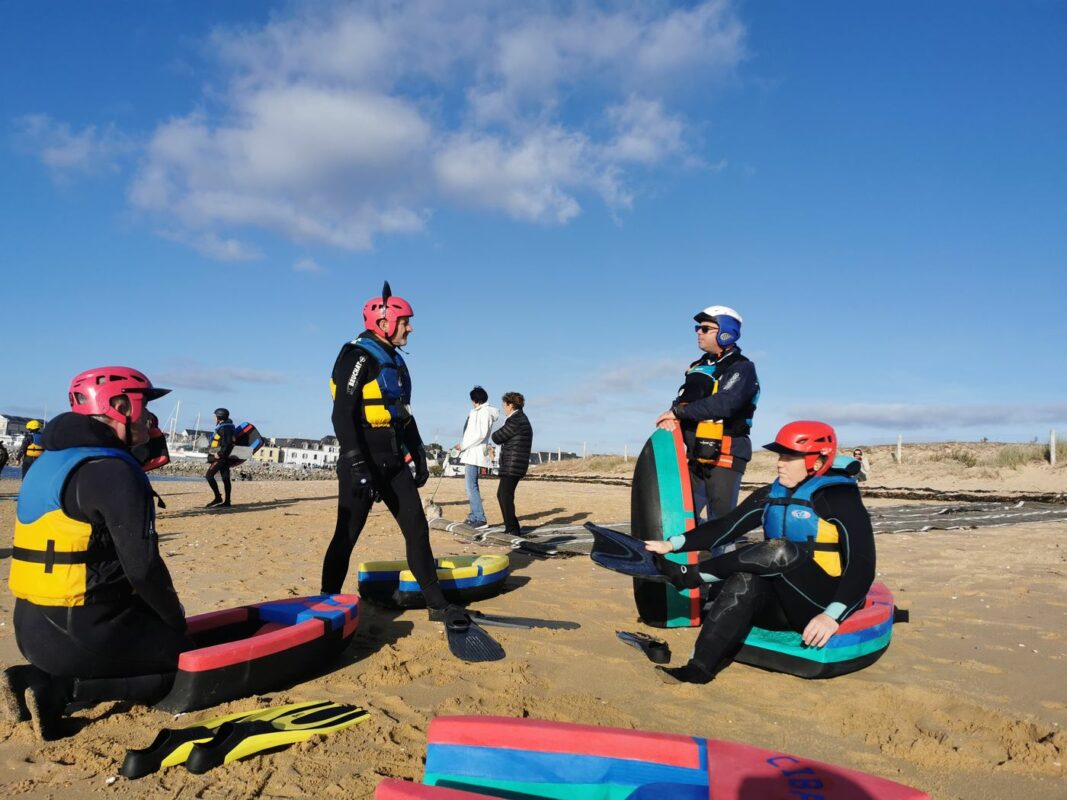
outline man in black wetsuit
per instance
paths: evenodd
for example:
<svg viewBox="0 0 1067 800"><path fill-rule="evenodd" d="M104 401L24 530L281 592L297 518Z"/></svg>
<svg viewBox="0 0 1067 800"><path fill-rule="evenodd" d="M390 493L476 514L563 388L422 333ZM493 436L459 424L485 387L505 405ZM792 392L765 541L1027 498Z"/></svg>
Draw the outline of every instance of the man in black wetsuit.
<svg viewBox="0 0 1067 800"><path fill-rule="evenodd" d="M323 562L321 591L330 594L340 593L348 572L351 554L375 500L382 500L395 518L404 537L407 563L421 588L433 619L444 619L447 614L461 616L461 610L448 606L439 584L426 521L418 490L429 478L423 443L410 408L412 382L399 350L413 331L410 320L414 313L408 301L392 295L386 283L382 296L369 300L363 308L365 331L341 349L333 369L330 388L334 398L332 420L341 451L338 462L339 494L335 530ZM406 461L414 461L414 477Z"/></svg>
<svg viewBox="0 0 1067 800"><path fill-rule="evenodd" d="M70 385L71 412L51 420L44 433L44 451L24 481L19 497L9 584L15 597L14 626L17 645L30 664L4 669L0 683L0 718L13 722L32 717L37 734L48 741L61 735L60 720L68 703L86 705L113 699L150 704L165 695L173 681L179 653L192 646L185 634L185 616L168 571L159 554L150 485L140 465L130 454L130 448L148 441L146 403L170 391L157 388L139 371L123 367L103 367L78 374Z"/></svg>
<svg viewBox="0 0 1067 800"><path fill-rule="evenodd" d="M829 473L837 447L836 433L822 422L800 421L786 425L766 448L779 454L777 481L754 492L731 513L664 541L646 542L646 548L661 555L679 551L710 550L713 556L695 565L680 565L657 557L659 567L678 588L698 588L703 583L723 583L707 610L691 660L681 668L660 668L667 682L708 683L736 654L752 627L763 619L773 619L801 633L804 644L822 648L846 618L862 606L875 576L875 550L872 526L854 478ZM735 543L742 535L763 525L766 539L762 543Z"/></svg>
<svg viewBox="0 0 1067 800"><path fill-rule="evenodd" d="M208 456L210 464L205 475L215 497L205 505L207 507L221 506L231 507L230 455L234 447L235 426L227 409L221 407L214 410L216 422L215 430ZM215 477L216 473L221 475L225 497L221 496Z"/></svg>
<svg viewBox="0 0 1067 800"><path fill-rule="evenodd" d="M672 431L680 424L687 451L696 516L699 520L707 509L707 518L722 517L736 506L742 476L753 452L749 435L760 391L755 365L742 354L737 342L740 336L742 320L738 312L726 306L710 306L694 316L697 344L705 354L688 368L684 383L671 407L657 418L656 426Z"/></svg>

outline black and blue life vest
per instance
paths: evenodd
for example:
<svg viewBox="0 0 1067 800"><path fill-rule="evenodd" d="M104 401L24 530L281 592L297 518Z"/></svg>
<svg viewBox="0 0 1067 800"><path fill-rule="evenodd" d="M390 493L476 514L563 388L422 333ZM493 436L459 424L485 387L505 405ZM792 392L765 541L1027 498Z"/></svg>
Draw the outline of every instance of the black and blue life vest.
<svg viewBox="0 0 1067 800"><path fill-rule="evenodd" d="M9 586L16 597L44 606L79 606L113 599L114 591L108 592L106 597L94 596L94 577L100 571L87 569L87 565L118 560L110 536L94 536L93 524L72 518L63 511L62 495L71 473L86 461L104 458L117 458L131 464L144 480L148 493L151 487L138 462L126 450L104 447L77 447L58 450L45 450L23 480L18 500ZM149 511L154 521L154 510L149 502Z"/></svg>
<svg viewBox="0 0 1067 800"><path fill-rule="evenodd" d="M814 561L829 575L835 577L840 576L843 570L838 529L834 524L817 516L813 508L812 497L818 491L834 485L856 485L856 481L850 475L828 474L809 478L792 490L786 488L776 479L772 485L763 516L763 528L767 539L784 538L793 542L811 545Z"/></svg>
<svg viewBox="0 0 1067 800"><path fill-rule="evenodd" d="M699 462L719 467L733 468L734 464L732 448L733 438L739 436L747 436L750 432L760 393L758 387L753 398L740 413L728 419L710 420L701 420L696 423L695 438L691 457ZM724 355L718 362L708 362L702 359L692 363L685 375L700 374L711 380L711 395L718 394L721 372L728 366L738 361L749 360L736 349Z"/></svg>
<svg viewBox="0 0 1067 800"><path fill-rule="evenodd" d="M351 343L368 353L378 365L378 374L376 380L365 383L362 392L362 402L366 424L372 427L387 427L404 423L410 418L411 384L409 372L400 353L394 350L388 350L371 337L359 337Z"/></svg>
<svg viewBox="0 0 1067 800"><path fill-rule="evenodd" d="M40 457L44 451L43 442L43 435L39 432L30 432L30 442L27 447L25 452L23 458L28 459L35 459Z"/></svg>

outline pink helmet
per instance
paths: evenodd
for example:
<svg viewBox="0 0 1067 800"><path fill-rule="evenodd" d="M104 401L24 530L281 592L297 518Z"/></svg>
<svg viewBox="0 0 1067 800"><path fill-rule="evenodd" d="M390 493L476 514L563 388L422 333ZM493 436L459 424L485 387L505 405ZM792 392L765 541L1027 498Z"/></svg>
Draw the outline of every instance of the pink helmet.
<svg viewBox="0 0 1067 800"><path fill-rule="evenodd" d="M414 315L411 305L402 298L393 296L388 282L386 281L383 287L382 296L370 299L364 306L363 311L364 326L373 332L383 331L377 323L383 319L386 323L384 330L384 336L389 339L395 333L399 319L403 317L410 317Z"/></svg>
<svg viewBox="0 0 1067 800"><path fill-rule="evenodd" d="M103 415L124 423L128 422L127 417L111 406L112 398L124 395L129 398L131 406L129 419L140 419L145 403L169 393L170 389L155 388L144 374L132 368L115 366L90 369L80 373L72 379L69 389L69 399L73 413L89 415Z"/></svg>

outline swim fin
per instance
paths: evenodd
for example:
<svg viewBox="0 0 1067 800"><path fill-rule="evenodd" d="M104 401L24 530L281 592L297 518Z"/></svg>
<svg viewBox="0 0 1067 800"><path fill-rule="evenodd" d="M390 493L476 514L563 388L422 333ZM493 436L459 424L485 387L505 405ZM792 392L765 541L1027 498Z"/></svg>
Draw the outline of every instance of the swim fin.
<svg viewBox="0 0 1067 800"><path fill-rule="evenodd" d="M142 777L157 771L162 767L177 765L186 761L196 743L209 741L223 724L241 721L282 719L296 713L313 709L319 709L332 704L327 701L312 701L287 705L243 711L210 719L185 728L177 729L163 728L148 748L128 750L119 772L125 777L133 779Z"/></svg>
<svg viewBox="0 0 1067 800"><path fill-rule="evenodd" d="M485 626L519 629L530 629L537 628L571 630L581 628L578 623L567 621L561 621L515 616L503 616L490 614L468 609L468 614L472 620L480 625Z"/></svg>
<svg viewBox="0 0 1067 800"><path fill-rule="evenodd" d="M646 549L643 541L632 536L587 522L584 526L594 534L594 544L590 555L593 561L603 567L627 575L652 581L667 582L667 577L660 572L653 559L653 553Z"/></svg>
<svg viewBox="0 0 1067 800"><path fill-rule="evenodd" d="M504 658L506 654L502 646L467 615L466 620L458 619L452 619L446 622L445 627L449 647L452 654L463 661L475 663L500 660Z"/></svg>
<svg viewBox="0 0 1067 800"><path fill-rule="evenodd" d="M286 715L267 720L240 720L222 723L211 740L194 744L186 762L187 769L192 773L201 774L221 765L264 751L307 740L314 736L333 732L362 722L368 718L369 712L360 707L329 702L323 702L314 707L293 711Z"/></svg>
<svg viewBox="0 0 1067 800"><path fill-rule="evenodd" d="M623 642L640 650L653 662L659 664L669 663L671 656L668 644L662 640L640 632L616 631L617 637Z"/></svg>

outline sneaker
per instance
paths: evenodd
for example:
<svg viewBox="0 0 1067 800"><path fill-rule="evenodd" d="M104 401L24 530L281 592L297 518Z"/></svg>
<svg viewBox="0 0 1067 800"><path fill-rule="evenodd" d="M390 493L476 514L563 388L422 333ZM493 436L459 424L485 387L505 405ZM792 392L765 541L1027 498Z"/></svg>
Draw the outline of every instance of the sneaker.
<svg viewBox="0 0 1067 800"><path fill-rule="evenodd" d="M472 524L472 526L477 530L486 530L491 527L486 520L481 522Z"/></svg>
<svg viewBox="0 0 1067 800"><path fill-rule="evenodd" d="M487 527L487 523L485 519L479 520L469 517L464 520L464 524L474 528L478 528Z"/></svg>
<svg viewBox="0 0 1067 800"><path fill-rule="evenodd" d="M215 497L214 499L206 504L205 505L207 508L222 504L223 502L222 497Z"/></svg>

